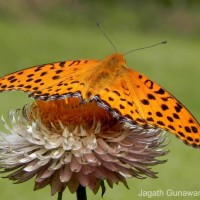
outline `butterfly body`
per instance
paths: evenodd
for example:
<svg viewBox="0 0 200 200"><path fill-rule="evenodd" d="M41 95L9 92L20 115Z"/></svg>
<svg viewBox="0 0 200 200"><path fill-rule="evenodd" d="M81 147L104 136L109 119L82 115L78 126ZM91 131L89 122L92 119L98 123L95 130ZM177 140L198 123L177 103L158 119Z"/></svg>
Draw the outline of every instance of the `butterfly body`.
<svg viewBox="0 0 200 200"><path fill-rule="evenodd" d="M83 98L86 99L93 97L98 94L106 88L108 88L112 85L115 80L120 79L124 76L124 73L127 73L127 69L125 65L125 60L122 59L122 55L120 54L112 54L102 61L101 61L93 67L95 69L94 73L90 75L86 81L88 84L87 91L86 89L85 93L82 93Z"/></svg>
<svg viewBox="0 0 200 200"><path fill-rule="evenodd" d="M0 78L0 91L19 90L30 93L29 96L41 100L55 100L76 97L80 98L83 104L90 101L96 101L98 105L102 107L113 114L115 117L142 125L149 125L161 128L173 133L186 143L195 146L200 146L200 125L188 110L174 97L168 92L156 83L144 75L126 66L125 60L122 54L112 54L101 61L95 60L81 60L58 62L45 65L37 66L16 72Z"/></svg>

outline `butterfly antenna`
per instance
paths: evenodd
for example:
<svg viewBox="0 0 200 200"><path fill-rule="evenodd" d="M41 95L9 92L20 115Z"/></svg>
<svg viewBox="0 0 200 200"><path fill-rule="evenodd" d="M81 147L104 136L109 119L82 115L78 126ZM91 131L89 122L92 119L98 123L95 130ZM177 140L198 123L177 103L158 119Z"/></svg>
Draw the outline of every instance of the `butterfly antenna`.
<svg viewBox="0 0 200 200"><path fill-rule="evenodd" d="M162 41L162 42L152 45L144 47L131 50L123 54L124 55L126 55L134 51L136 51L149 48L157 46L162 44L166 44L168 42L166 41Z"/></svg>
<svg viewBox="0 0 200 200"><path fill-rule="evenodd" d="M96 23L96 24L105 37L111 45L117 54L117 51L118 53L116 46L114 44L104 31L101 27L99 23Z"/></svg>

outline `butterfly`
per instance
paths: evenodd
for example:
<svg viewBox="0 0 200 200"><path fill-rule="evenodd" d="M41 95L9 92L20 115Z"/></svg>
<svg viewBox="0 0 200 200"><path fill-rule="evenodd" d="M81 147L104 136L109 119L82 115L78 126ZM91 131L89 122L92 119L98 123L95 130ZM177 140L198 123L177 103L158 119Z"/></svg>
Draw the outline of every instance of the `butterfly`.
<svg viewBox="0 0 200 200"><path fill-rule="evenodd" d="M47 101L48 100L55 100L76 97L80 99L82 103L94 101L101 107L111 113L118 119L141 125L149 125L166 130L174 134L187 144L197 147L200 147L200 126L198 122L187 109L183 105L183 104L167 91L156 83L144 75L126 66L126 62L122 54L115 53L102 60L72 60L36 66L12 73L1 78L0 79L0 91L20 90L29 93L29 97L39 100Z"/></svg>

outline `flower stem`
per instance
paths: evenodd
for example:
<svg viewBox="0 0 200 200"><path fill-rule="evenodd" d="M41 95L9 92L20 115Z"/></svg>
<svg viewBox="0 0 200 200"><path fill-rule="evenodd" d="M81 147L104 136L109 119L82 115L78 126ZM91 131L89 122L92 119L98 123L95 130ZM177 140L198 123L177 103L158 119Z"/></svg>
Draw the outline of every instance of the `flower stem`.
<svg viewBox="0 0 200 200"><path fill-rule="evenodd" d="M77 198L77 200L87 200L86 188L81 185L80 184L76 192Z"/></svg>
<svg viewBox="0 0 200 200"><path fill-rule="evenodd" d="M59 194L58 195L57 200L62 200L62 196L63 192L61 191L57 193Z"/></svg>
<svg viewBox="0 0 200 200"><path fill-rule="evenodd" d="M57 200L62 200L62 197L64 189L62 189L62 190L58 192L58 195Z"/></svg>

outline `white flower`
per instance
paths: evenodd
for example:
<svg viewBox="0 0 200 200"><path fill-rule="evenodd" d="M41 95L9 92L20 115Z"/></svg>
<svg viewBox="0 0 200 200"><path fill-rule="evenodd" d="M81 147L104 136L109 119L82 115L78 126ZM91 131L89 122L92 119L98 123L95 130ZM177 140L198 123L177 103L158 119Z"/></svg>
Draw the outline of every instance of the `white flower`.
<svg viewBox="0 0 200 200"><path fill-rule="evenodd" d="M41 189L47 185L51 185L51 194L62 191L67 187L72 193L76 191L79 185L90 188L95 194L101 185L102 181L106 180L109 186L112 187L114 183L123 182L127 187L126 178L132 177L141 178L148 177L155 178L156 176L149 166L151 166L165 162L155 158L166 154L166 151L160 149L164 140L163 134L161 130L153 127L144 127L126 122L121 122L113 117L110 113L101 108L94 102L81 105L75 97L68 100L58 100L45 102L41 101L37 101L31 105L27 105L22 109L18 109L10 112L10 118L11 126L9 127L5 124L10 134L0 133L0 167L1 171L11 173L6 177L18 183L21 183L30 179L35 176L35 189Z"/></svg>

